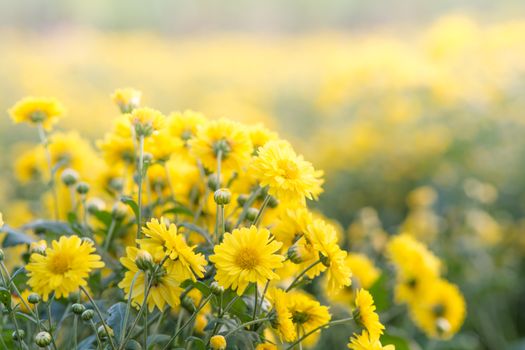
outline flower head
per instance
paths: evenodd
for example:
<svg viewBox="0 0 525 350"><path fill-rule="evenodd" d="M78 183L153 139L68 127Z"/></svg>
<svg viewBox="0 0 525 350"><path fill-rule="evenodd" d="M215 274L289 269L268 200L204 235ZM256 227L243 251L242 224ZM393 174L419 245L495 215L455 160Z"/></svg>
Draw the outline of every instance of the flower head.
<svg viewBox="0 0 525 350"><path fill-rule="evenodd" d="M259 149L258 156L254 159L251 169L256 179L260 182L261 186L269 186L269 193L278 199L287 203L297 206L304 206L305 202L305 198L312 199L317 199L318 195L322 192L322 171L315 170L311 163L304 160L302 156L296 154L292 147L288 142L282 140L268 141L265 146Z"/></svg>
<svg viewBox="0 0 525 350"><path fill-rule="evenodd" d="M137 137L142 136L146 137L151 136L155 132L159 131L165 124L165 119L164 115L160 112L151 108L143 107L135 109L128 115L129 119L135 130Z"/></svg>
<svg viewBox="0 0 525 350"><path fill-rule="evenodd" d="M168 118L168 123L167 128L170 135L174 137L183 142L186 147L188 142L188 141L192 139L196 134L199 126L206 124L206 119L204 115L200 113L190 110L186 110L183 112L172 112Z"/></svg>
<svg viewBox="0 0 525 350"><path fill-rule="evenodd" d="M60 117L64 114L64 107L59 101L53 98L41 97L26 97L15 104L9 111L12 120L16 123L20 123L24 122L32 124L37 124L41 123L46 130L50 129L53 124L57 122Z"/></svg>
<svg viewBox="0 0 525 350"><path fill-rule="evenodd" d="M379 340L380 339L372 339L366 331L364 331L359 335L355 335L350 339L350 343L348 344L348 348L352 350L395 350L395 345L389 345L383 346Z"/></svg>
<svg viewBox="0 0 525 350"><path fill-rule="evenodd" d="M214 247L214 255L210 256L210 260L214 263L217 269L216 280L222 287L236 289L238 295L242 295L249 283L255 283L262 285L268 281L279 277L273 270L282 266L283 257L277 253L283 244L271 239L270 232L266 229L252 226L248 228L233 229L232 233L225 233L222 243Z"/></svg>
<svg viewBox="0 0 525 350"><path fill-rule="evenodd" d="M383 332L385 327L380 323L378 314L375 311L376 309L372 295L367 291L363 289L359 289L356 294L354 314L357 322L365 328L368 333L371 340L377 340Z"/></svg>
<svg viewBox="0 0 525 350"><path fill-rule="evenodd" d="M288 305L289 310L292 315L292 321L294 324L300 331L297 335L298 338L321 326L329 322L331 318L328 307L322 305L311 296L303 292L294 291L288 294ZM319 331L315 333L321 332Z"/></svg>
<svg viewBox="0 0 525 350"><path fill-rule="evenodd" d="M31 255L29 264L26 267L29 278L28 283L32 290L42 296L44 301L47 301L49 294L53 292L57 298L66 297L71 293L77 290L81 286L87 286L86 279L91 271L96 268L100 268L104 266L99 255L93 254L95 250L92 243L82 240L77 236L63 236L57 241L53 241L51 247L45 250L45 256L35 253Z"/></svg>
<svg viewBox="0 0 525 350"><path fill-rule="evenodd" d="M272 327L276 329L280 336L283 341L290 342L295 340L297 335L296 330L292 321L292 315L288 308L288 301L286 292L278 288L270 290L268 294L275 314L272 320Z"/></svg>
<svg viewBox="0 0 525 350"><path fill-rule="evenodd" d="M142 94L141 91L131 88L123 88L115 90L111 97L112 101L118 106L122 113L130 113L133 109L137 108L140 104Z"/></svg>
<svg viewBox="0 0 525 350"><path fill-rule="evenodd" d="M227 345L226 340L223 335L215 335L210 338L210 345L212 350L225 350Z"/></svg>

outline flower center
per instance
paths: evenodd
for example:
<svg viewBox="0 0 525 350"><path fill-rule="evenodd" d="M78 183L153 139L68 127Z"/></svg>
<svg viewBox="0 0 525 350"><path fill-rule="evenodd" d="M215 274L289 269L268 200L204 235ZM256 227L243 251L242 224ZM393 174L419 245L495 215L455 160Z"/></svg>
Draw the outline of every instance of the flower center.
<svg viewBox="0 0 525 350"><path fill-rule="evenodd" d="M278 162L278 166L283 172L283 177L289 180L293 180L298 178L300 174L299 168L298 168L297 164L289 160L279 160Z"/></svg>
<svg viewBox="0 0 525 350"><path fill-rule="evenodd" d="M55 256L51 257L50 262L50 270L55 274L59 275L64 274L70 270L71 269L70 264L70 258L71 257L62 255L60 256Z"/></svg>
<svg viewBox="0 0 525 350"><path fill-rule="evenodd" d="M245 248L241 250L240 250L237 255L235 259L236 264L241 267L241 268L246 270L250 270L254 268L259 265L259 256L258 252L254 249L250 248Z"/></svg>
<svg viewBox="0 0 525 350"><path fill-rule="evenodd" d="M292 319L293 323L300 324L306 323L309 319L310 317L308 313L302 312L294 312L292 316Z"/></svg>

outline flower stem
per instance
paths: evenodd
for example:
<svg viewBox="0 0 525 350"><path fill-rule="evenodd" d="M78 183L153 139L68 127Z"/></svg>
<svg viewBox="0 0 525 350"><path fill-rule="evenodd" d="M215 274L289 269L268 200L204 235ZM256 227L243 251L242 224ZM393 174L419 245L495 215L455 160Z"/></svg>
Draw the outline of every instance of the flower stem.
<svg viewBox="0 0 525 350"><path fill-rule="evenodd" d="M113 215L112 220L110 224L106 238L104 242L104 250L108 251L111 243L116 226L116 221L115 215Z"/></svg>
<svg viewBox="0 0 525 350"><path fill-rule="evenodd" d="M48 165L49 177L50 175L49 185L52 193L54 204L54 216L55 220L59 220L59 213L58 196L55 185L53 170L51 158L51 154L49 148L49 143L42 123L38 123L37 126L40 141L43 146L45 151L46 159Z"/></svg>
<svg viewBox="0 0 525 350"><path fill-rule="evenodd" d="M271 197L268 193L266 196L256 217L252 223L252 225L258 226L256 225L258 225L269 202Z"/></svg>
<svg viewBox="0 0 525 350"><path fill-rule="evenodd" d="M348 318L347 318L330 322L327 323L316 328L305 334L287 347L285 350L292 350L295 345L299 344L306 338L321 329L337 325L344 324L354 319L350 317Z"/></svg>
<svg viewBox="0 0 525 350"><path fill-rule="evenodd" d="M136 238L139 239L140 237L142 222L142 203L143 171L144 149L144 136L140 134L139 141L139 152L138 175L138 206L137 231Z"/></svg>
<svg viewBox="0 0 525 350"><path fill-rule="evenodd" d="M321 263L321 259L320 259L313 263L301 272L293 281L285 291L287 292L291 290L307 272L318 264Z"/></svg>
<svg viewBox="0 0 525 350"><path fill-rule="evenodd" d="M94 308L97 314L101 321L108 338L110 345L113 350L116 350L109 328L109 327L105 321L100 310L91 296L85 288L86 287L80 286L80 288L85 295L87 296Z"/></svg>
<svg viewBox="0 0 525 350"><path fill-rule="evenodd" d="M270 320L270 318L266 317L267 318L258 319L247 322L240 325L226 334L225 337L226 338L228 337L237 331L246 327L257 324L265 322Z"/></svg>
<svg viewBox="0 0 525 350"><path fill-rule="evenodd" d="M244 220L247 214L248 209L249 209L255 200L257 196L258 196L261 189L257 187L252 193L245 203L244 203L242 212L241 213L235 226L237 228Z"/></svg>

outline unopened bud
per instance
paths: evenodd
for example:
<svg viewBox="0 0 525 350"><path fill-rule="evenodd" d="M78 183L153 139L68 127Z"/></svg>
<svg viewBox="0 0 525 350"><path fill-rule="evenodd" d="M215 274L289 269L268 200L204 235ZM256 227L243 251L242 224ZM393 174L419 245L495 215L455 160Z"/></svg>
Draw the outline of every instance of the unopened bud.
<svg viewBox="0 0 525 350"><path fill-rule="evenodd" d="M215 191L214 196L215 203L219 205L225 205L230 203L231 199L231 193L229 189L225 188L222 188Z"/></svg>
<svg viewBox="0 0 525 350"><path fill-rule="evenodd" d="M214 293L215 295L219 295L224 292L224 288L218 284L219 283L215 281L211 283L210 288L213 294Z"/></svg>
<svg viewBox="0 0 525 350"><path fill-rule="evenodd" d="M79 175L78 172L73 169L70 168L64 169L61 174L61 179L64 184L69 187L77 183L79 179Z"/></svg>
<svg viewBox="0 0 525 350"><path fill-rule="evenodd" d="M237 202L240 207L244 206L244 205L247 201L249 197L248 195L242 194L237 197Z"/></svg>
<svg viewBox="0 0 525 350"><path fill-rule="evenodd" d="M79 303L76 303L72 305L72 310L74 314L78 315L82 315L82 313L86 310L85 306Z"/></svg>
<svg viewBox="0 0 525 350"><path fill-rule="evenodd" d="M442 317L441 317L436 320L436 328L439 334L445 334L449 332L450 332L451 326L449 322L446 318Z"/></svg>
<svg viewBox="0 0 525 350"><path fill-rule="evenodd" d="M16 341L18 341L23 340L23 339L25 336L25 331L21 329L17 330L17 331L15 330L12 334L12 339Z"/></svg>
<svg viewBox="0 0 525 350"><path fill-rule="evenodd" d="M225 350L227 345L226 339L221 335L215 335L210 338L210 345L212 350Z"/></svg>
<svg viewBox="0 0 525 350"><path fill-rule="evenodd" d="M259 212L260 211L256 208L252 207L248 209L246 213L246 219L250 221L254 221L256 218Z"/></svg>
<svg viewBox="0 0 525 350"><path fill-rule="evenodd" d="M81 315L82 320L86 321L90 321L94 316L94 311L90 309L86 309Z"/></svg>
<svg viewBox="0 0 525 350"><path fill-rule="evenodd" d="M88 199L86 206L89 213L92 214L104 210L106 206L105 202L100 198L96 197L95 197Z"/></svg>
<svg viewBox="0 0 525 350"><path fill-rule="evenodd" d="M36 345L42 348L49 346L51 344L52 340L50 333L44 331L37 333L34 339Z"/></svg>
<svg viewBox="0 0 525 350"><path fill-rule="evenodd" d="M46 250L47 248L47 244L45 240L39 240L41 241L33 242L30 245L30 246L29 250L30 254L34 254L45 255Z"/></svg>
<svg viewBox="0 0 525 350"><path fill-rule="evenodd" d="M319 258L322 264L326 267L330 267L331 263L329 258L321 253L320 251L319 254Z"/></svg>
<svg viewBox="0 0 525 350"><path fill-rule="evenodd" d="M104 325L102 325L98 327L97 332L98 336L102 339L105 339L109 337L112 337L114 334L113 330L108 326L104 327Z"/></svg>
<svg viewBox="0 0 525 350"><path fill-rule="evenodd" d="M143 157L143 162L144 164L148 164L152 163L154 158L152 154L147 152L144 152Z"/></svg>
<svg viewBox="0 0 525 350"><path fill-rule="evenodd" d="M193 313L197 310L193 301L190 297L186 295L186 296L183 297L181 301L181 306L183 306L188 312Z"/></svg>
<svg viewBox="0 0 525 350"><path fill-rule="evenodd" d="M137 253L135 260L135 263L140 270L144 271L148 271L152 269L154 265L153 257L152 256L148 251L144 250L139 250Z"/></svg>
<svg viewBox="0 0 525 350"><path fill-rule="evenodd" d="M83 243L91 245L94 245L95 243L93 239L89 237L82 237L81 240Z"/></svg>
<svg viewBox="0 0 525 350"><path fill-rule="evenodd" d="M271 196L269 197L268 206L270 208L276 208L278 206L279 202L275 197Z"/></svg>
<svg viewBox="0 0 525 350"><path fill-rule="evenodd" d="M215 191L217 190L219 186L217 176L214 174L210 174L208 177L207 185L210 190Z"/></svg>
<svg viewBox="0 0 525 350"><path fill-rule="evenodd" d="M27 300L30 304L38 304L40 302L41 298L37 293L32 293L28 295Z"/></svg>
<svg viewBox="0 0 525 350"><path fill-rule="evenodd" d="M90 189L90 185L84 182L79 182L76 188L77 193L81 195L84 195L88 193Z"/></svg>
<svg viewBox="0 0 525 350"><path fill-rule="evenodd" d="M128 210L128 208L121 202L116 202L112 209L112 214L117 220L121 220L125 218L127 214Z"/></svg>
<svg viewBox="0 0 525 350"><path fill-rule="evenodd" d="M288 249L287 254L288 258L291 262L295 264L299 264L303 262L300 252L300 251L299 247L297 243L295 243Z"/></svg>

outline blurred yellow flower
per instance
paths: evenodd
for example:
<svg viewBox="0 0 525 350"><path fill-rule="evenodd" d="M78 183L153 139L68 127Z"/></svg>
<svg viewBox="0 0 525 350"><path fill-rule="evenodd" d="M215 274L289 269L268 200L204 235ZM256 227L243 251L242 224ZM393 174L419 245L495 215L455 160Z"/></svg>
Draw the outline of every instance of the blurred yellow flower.
<svg viewBox="0 0 525 350"><path fill-rule="evenodd" d="M292 321L292 315L288 308L288 297L286 292L281 289L277 288L273 288L268 291L268 296L271 301L273 309L274 315L271 321L272 327L276 329L281 339L281 341L290 342L296 339L296 330Z"/></svg>
<svg viewBox="0 0 525 350"><path fill-rule="evenodd" d="M142 94L141 91L131 88L122 88L116 90L111 96L112 101L117 105L122 113L129 113L140 105L140 102Z"/></svg>
<svg viewBox="0 0 525 350"><path fill-rule="evenodd" d="M352 350L395 350L395 345L389 345L383 346L379 340L380 339L372 339L366 331L364 331L359 335L355 335L350 339L350 343L348 344L348 348Z"/></svg>
<svg viewBox="0 0 525 350"><path fill-rule="evenodd" d="M380 322L378 314L375 312L376 308L372 295L364 289L359 289L356 294L355 300L355 304L354 315L356 322L362 326L368 333L371 340L374 341L379 339L380 335L382 335L385 328Z"/></svg>
<svg viewBox="0 0 525 350"><path fill-rule="evenodd" d="M42 124L43 127L47 130L51 129L52 125L56 123L60 117L62 117L65 111L63 105L57 100L53 98L41 97L26 97L16 103L9 111L12 120L16 123Z"/></svg>

